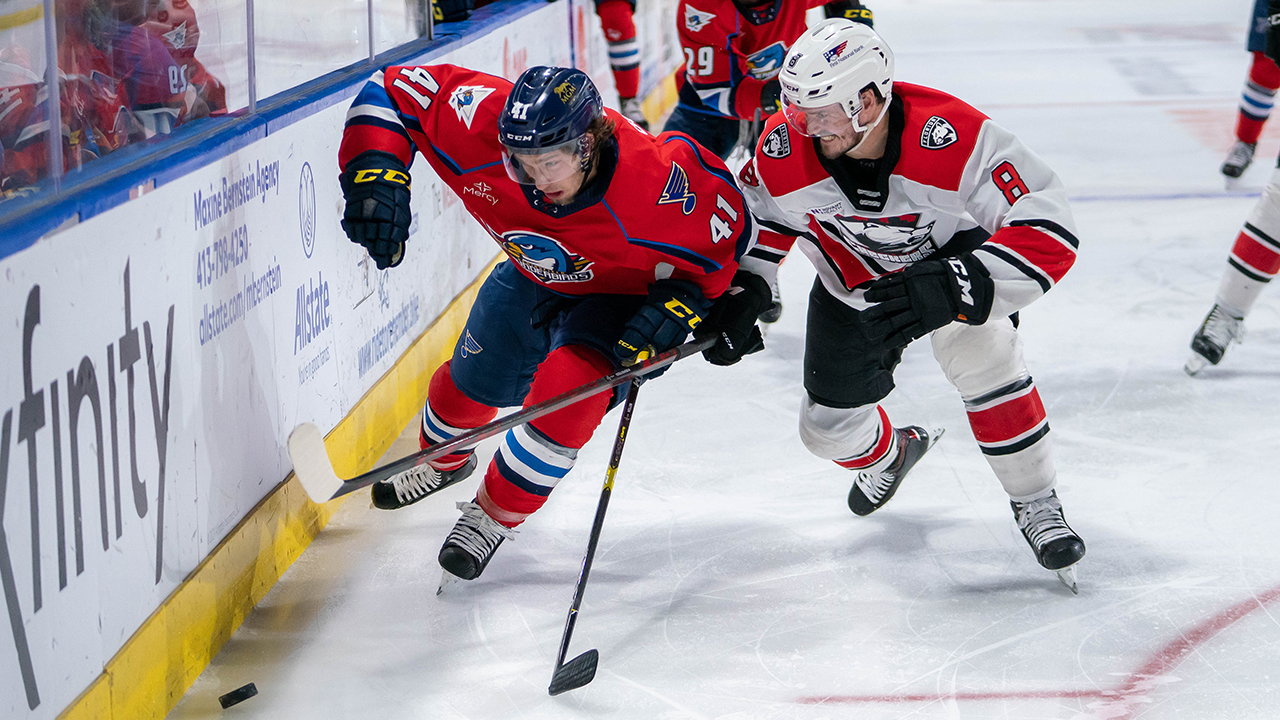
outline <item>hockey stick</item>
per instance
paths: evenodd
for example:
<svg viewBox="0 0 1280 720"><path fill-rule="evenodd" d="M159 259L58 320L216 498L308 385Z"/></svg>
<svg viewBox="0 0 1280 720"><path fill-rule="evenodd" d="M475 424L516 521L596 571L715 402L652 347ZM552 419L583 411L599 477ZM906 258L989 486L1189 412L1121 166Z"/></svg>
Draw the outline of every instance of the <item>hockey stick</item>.
<svg viewBox="0 0 1280 720"><path fill-rule="evenodd" d="M312 501L322 503L389 478L423 463L477 443L602 391L650 374L679 360L707 349L715 342L714 336L686 343L629 368L624 368L604 377L459 435L450 440L429 447L403 458L348 479L338 477L328 456L320 429L314 423L302 423L293 430L288 439L288 451L296 475Z"/></svg>
<svg viewBox="0 0 1280 720"><path fill-rule="evenodd" d="M600 536L616 473L630 424L640 383L634 379L628 392L610 462L598 504L573 601L568 614L560 645L557 659L548 691L553 696L586 685L594 679L598 663L599 654L596 649L591 649L566 663L565 659Z"/></svg>

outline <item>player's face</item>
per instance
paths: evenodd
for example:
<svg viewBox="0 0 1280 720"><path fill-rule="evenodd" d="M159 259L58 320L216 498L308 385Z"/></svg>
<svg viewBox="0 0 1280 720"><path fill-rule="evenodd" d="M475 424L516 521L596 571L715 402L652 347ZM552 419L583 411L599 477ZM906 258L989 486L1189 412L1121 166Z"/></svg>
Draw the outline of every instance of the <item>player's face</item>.
<svg viewBox="0 0 1280 720"><path fill-rule="evenodd" d="M572 144L539 154L511 153L510 157L514 162L508 163L508 174L519 183L535 185L552 203L563 205L572 202L582 185L585 177L580 156L577 151L576 144Z"/></svg>
<svg viewBox="0 0 1280 720"><path fill-rule="evenodd" d="M819 136L820 149L825 157L833 159L848 152L859 145L872 130L872 126L880 116L884 105L870 90L865 90L859 95L863 105L857 115L858 124L867 130L858 131L847 116L843 116L843 123L832 122L832 133Z"/></svg>

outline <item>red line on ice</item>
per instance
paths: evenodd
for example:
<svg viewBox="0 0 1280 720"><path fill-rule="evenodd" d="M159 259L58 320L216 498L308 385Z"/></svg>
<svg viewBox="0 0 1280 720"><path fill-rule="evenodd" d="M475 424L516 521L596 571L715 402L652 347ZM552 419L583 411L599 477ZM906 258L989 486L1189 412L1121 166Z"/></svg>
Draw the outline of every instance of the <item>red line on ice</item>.
<svg viewBox="0 0 1280 720"><path fill-rule="evenodd" d="M1280 585L1233 605L1197 624L1157 650L1115 690L1087 689L938 693L841 695L800 697L795 702L802 704L926 703L948 700L965 701L1022 700L1031 699L1100 699L1113 711L1106 714L1113 720L1128 720L1137 709L1137 702L1159 684L1159 679L1174 669L1189 655L1222 631L1255 611L1280 598ZM1112 714L1117 710L1122 710L1122 714Z"/></svg>

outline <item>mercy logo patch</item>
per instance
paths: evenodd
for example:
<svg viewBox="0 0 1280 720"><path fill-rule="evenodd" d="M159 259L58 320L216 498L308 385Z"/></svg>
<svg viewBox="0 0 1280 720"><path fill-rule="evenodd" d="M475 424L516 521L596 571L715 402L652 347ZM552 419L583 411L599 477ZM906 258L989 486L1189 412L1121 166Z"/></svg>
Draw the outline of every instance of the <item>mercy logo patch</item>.
<svg viewBox="0 0 1280 720"><path fill-rule="evenodd" d="M669 177L660 197L657 201L657 205L668 204L680 204L684 216L692 213L696 205L696 196L690 192L688 178L686 173L681 166L673 162Z"/></svg>
<svg viewBox="0 0 1280 720"><path fill-rule="evenodd" d="M546 283L563 282L586 282L593 278L593 272L589 269L593 262L579 255L568 252L565 248L552 238L526 231L511 231L502 234L500 242L503 249L511 259L535 277Z"/></svg>
<svg viewBox="0 0 1280 720"><path fill-rule="evenodd" d="M958 134L952 125L942 117L933 116L924 124L920 140L921 146L926 149L937 150L948 146L958 141Z"/></svg>
<svg viewBox="0 0 1280 720"><path fill-rule="evenodd" d="M494 91L491 87L480 86L460 86L451 93L448 103L455 111L459 120L465 123L466 127L470 130L476 108L482 100Z"/></svg>

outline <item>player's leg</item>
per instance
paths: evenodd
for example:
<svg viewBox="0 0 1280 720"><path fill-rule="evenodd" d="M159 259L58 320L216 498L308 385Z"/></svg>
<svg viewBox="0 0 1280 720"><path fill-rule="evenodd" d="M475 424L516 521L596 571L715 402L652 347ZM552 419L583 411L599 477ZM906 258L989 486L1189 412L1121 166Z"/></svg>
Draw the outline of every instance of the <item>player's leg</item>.
<svg viewBox="0 0 1280 720"><path fill-rule="evenodd" d="M737 142L740 129L739 122L736 118L728 118L693 109L683 104L677 104L673 109L667 122L663 128L663 132L682 132L689 135L699 144L723 160L728 158Z"/></svg>
<svg viewBox="0 0 1280 720"><path fill-rule="evenodd" d="M918 427L894 428L879 403L893 388L893 371L901 357L901 350L885 348L869 339L860 325L859 313L834 297L816 280L810 295L804 365L806 396L802 402L799 427L801 439L813 454L857 473L848 498L849 506L857 515L867 515L885 504L893 496L905 475L931 445L930 434Z"/></svg>
<svg viewBox="0 0 1280 720"><path fill-rule="evenodd" d="M1083 557L1086 549L1080 538L1066 523L1055 489L1056 478L1047 416L1037 390L1025 366L1020 338L1011 319L1001 317L978 327L955 322L934 332L931 337L934 353L948 380L961 392L972 431L988 463L1009 496L1018 526L1042 566L1055 571L1071 566Z"/></svg>
<svg viewBox="0 0 1280 720"><path fill-rule="evenodd" d="M1240 340L1243 335L1243 321L1264 288L1280 271L1280 168L1276 168L1233 244L1212 308L1191 340L1192 355L1185 366L1186 373L1194 375L1209 365L1218 365L1231 342Z"/></svg>
<svg viewBox="0 0 1280 720"><path fill-rule="evenodd" d="M440 552L439 561L446 571L465 579L478 577L502 540L545 503L554 487L572 469L579 450L589 439L618 393L607 390L508 431L488 467L474 503L460 505L464 513ZM610 350L622 328L644 298L624 296L592 296L575 304L551 322L549 340L551 349L534 373L523 404L532 405L593 381L616 370Z"/></svg>
<svg viewBox="0 0 1280 720"><path fill-rule="evenodd" d="M619 95L621 113L648 131L648 122L643 112L641 100L638 96L640 81L640 52L634 20L635 0L597 0L596 8L609 48L610 65Z"/></svg>
<svg viewBox="0 0 1280 720"><path fill-rule="evenodd" d="M1280 86L1280 67L1259 51L1251 53L1253 57L1248 77L1242 91L1236 128L1236 138L1221 168L1222 174L1229 178L1239 178L1252 162L1258 140L1273 107L1277 90Z"/></svg>

